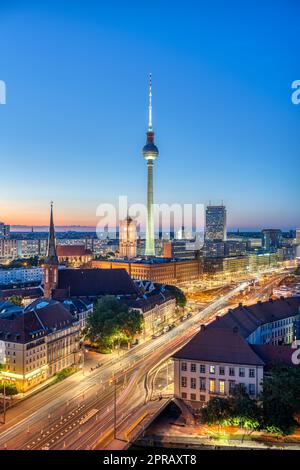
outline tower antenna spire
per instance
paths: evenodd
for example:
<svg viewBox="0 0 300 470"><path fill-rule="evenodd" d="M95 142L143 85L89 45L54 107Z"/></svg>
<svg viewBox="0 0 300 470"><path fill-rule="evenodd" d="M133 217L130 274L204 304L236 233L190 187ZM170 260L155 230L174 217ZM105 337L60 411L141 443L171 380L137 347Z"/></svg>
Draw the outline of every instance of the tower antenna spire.
<svg viewBox="0 0 300 470"><path fill-rule="evenodd" d="M148 131L152 131L152 75L150 72L149 77L149 118Z"/></svg>

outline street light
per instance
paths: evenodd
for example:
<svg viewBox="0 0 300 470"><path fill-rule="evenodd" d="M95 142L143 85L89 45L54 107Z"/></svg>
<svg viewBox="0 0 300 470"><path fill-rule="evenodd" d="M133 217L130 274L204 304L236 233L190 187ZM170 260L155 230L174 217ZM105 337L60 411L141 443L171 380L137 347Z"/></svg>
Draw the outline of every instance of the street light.
<svg viewBox="0 0 300 470"><path fill-rule="evenodd" d="M114 434L114 439L117 439L117 379L116 377L112 377L111 381L110 379L110 384L114 384L114 422L114 431L113 436Z"/></svg>
<svg viewBox="0 0 300 470"><path fill-rule="evenodd" d="M3 424L5 424L6 418L6 386L5 379L2 380L3 386Z"/></svg>

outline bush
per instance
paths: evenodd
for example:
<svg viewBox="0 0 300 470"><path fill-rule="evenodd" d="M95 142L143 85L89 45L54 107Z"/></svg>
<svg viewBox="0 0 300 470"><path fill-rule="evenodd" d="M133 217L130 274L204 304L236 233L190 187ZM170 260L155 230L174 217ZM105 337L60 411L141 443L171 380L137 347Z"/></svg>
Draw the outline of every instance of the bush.
<svg viewBox="0 0 300 470"><path fill-rule="evenodd" d="M76 368L74 367L68 367L63 369L56 374L55 373L54 379L54 383L60 382L61 381L65 379L71 375L76 372Z"/></svg>

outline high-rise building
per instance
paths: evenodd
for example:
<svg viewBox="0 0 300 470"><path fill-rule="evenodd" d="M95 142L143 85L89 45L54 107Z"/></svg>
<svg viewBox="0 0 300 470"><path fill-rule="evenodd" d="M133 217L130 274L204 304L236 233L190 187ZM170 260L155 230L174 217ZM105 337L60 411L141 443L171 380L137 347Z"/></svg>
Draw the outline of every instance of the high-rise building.
<svg viewBox="0 0 300 470"><path fill-rule="evenodd" d="M205 241L210 242L225 241L227 237L227 220L226 208L224 205L214 206L210 205L206 207L205 233Z"/></svg>
<svg viewBox="0 0 300 470"><path fill-rule="evenodd" d="M10 226L2 222L0 222L0 239L5 239L9 238L10 232Z"/></svg>
<svg viewBox="0 0 300 470"><path fill-rule="evenodd" d="M125 220L120 222L120 231L119 250L119 254L121 258L135 258L137 255L137 222L128 216Z"/></svg>
<svg viewBox="0 0 300 470"><path fill-rule="evenodd" d="M150 75L149 98L149 118L146 144L143 148L142 152L144 157L147 162L147 169L148 173L147 178L147 209L146 232L146 244L145 255L151 257L155 257L154 226L154 221L153 198L153 164L159 153L158 149L154 143L154 134L152 126L152 84L151 73Z"/></svg>
<svg viewBox="0 0 300 470"><path fill-rule="evenodd" d="M277 229L266 229L262 230L262 245L263 249L269 252L274 252L278 250L278 249L282 247L282 234L281 230Z"/></svg>

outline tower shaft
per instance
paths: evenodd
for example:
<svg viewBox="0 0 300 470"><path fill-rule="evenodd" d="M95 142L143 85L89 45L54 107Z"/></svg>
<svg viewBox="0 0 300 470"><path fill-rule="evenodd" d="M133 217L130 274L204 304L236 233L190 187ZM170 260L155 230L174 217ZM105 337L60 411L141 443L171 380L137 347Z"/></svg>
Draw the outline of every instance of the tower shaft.
<svg viewBox="0 0 300 470"><path fill-rule="evenodd" d="M147 189L147 215L146 238L146 243L145 256L155 256L155 250L154 221L153 198L153 160L148 160L147 163L148 174Z"/></svg>

